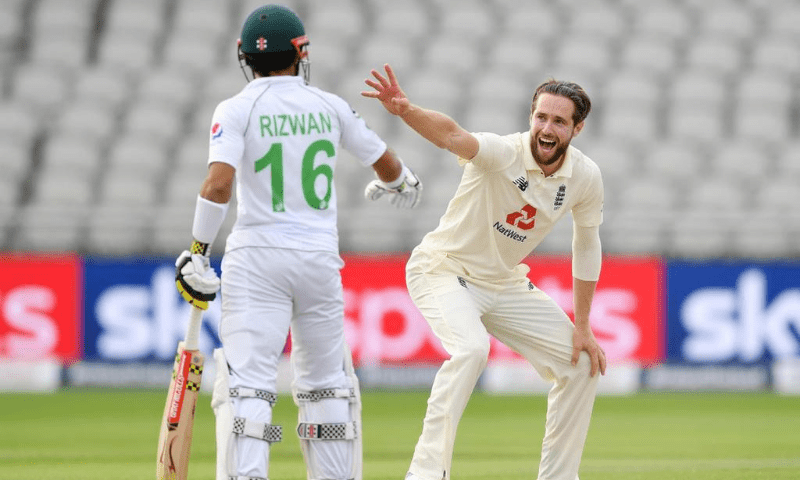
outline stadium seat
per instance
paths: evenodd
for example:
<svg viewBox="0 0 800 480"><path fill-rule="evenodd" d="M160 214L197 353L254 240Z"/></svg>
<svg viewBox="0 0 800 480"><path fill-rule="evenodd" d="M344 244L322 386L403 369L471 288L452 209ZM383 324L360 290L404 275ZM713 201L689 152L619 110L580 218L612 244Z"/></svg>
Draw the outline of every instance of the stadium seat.
<svg viewBox="0 0 800 480"><path fill-rule="evenodd" d="M424 2L419 0L408 0L401 2L382 2L374 4L374 22L373 31L370 36L374 39L380 38L386 40L377 43L385 45L394 54L401 50L412 51L416 42L427 41L433 29L433 18L426 9ZM367 40L363 46L370 45L371 41ZM397 38L403 38L403 42L398 42ZM394 48L400 45L404 48Z"/></svg>
<svg viewBox="0 0 800 480"><path fill-rule="evenodd" d="M420 66L422 62L420 53L413 43L398 42L396 34L386 33L382 30L378 29L375 33L365 38L365 42L359 47L357 59L354 63L354 70L362 79L370 77L369 73L372 68L382 71L384 63L389 63L399 76L413 74ZM348 90L340 84L336 87L340 93L344 93ZM357 88L366 88L362 81ZM320 62L324 62L328 59L320 59Z"/></svg>
<svg viewBox="0 0 800 480"><path fill-rule="evenodd" d="M663 95L662 89L658 79L654 74L632 67L610 73L605 83L600 96L597 100L603 107L612 109L621 108L636 107L650 110L652 112L657 112L662 105Z"/></svg>
<svg viewBox="0 0 800 480"><path fill-rule="evenodd" d="M26 63L18 68L14 73L12 88L13 99L25 105L37 116L48 115L52 112L64 106L70 93L73 79L69 73L53 69L50 65Z"/></svg>
<svg viewBox="0 0 800 480"><path fill-rule="evenodd" d="M544 77L541 72L547 63L547 47L543 40L533 37L526 31L502 32L501 36L489 44L489 52L486 59L487 63L485 68L480 69L479 74L491 73L496 74L501 74L522 79Z"/></svg>
<svg viewBox="0 0 800 480"><path fill-rule="evenodd" d="M109 106L102 103L82 100L73 100L62 110L56 113L53 125L50 130L51 134L75 138L75 140L89 144L99 144L109 141L117 132L117 111Z"/></svg>
<svg viewBox="0 0 800 480"><path fill-rule="evenodd" d="M560 69L583 72L588 76L597 77L608 73L612 60L610 43L600 38L579 34L563 39L558 45L554 67L556 70Z"/></svg>
<svg viewBox="0 0 800 480"><path fill-rule="evenodd" d="M311 50L313 51L317 45L325 44L336 45L340 48L346 48L367 31L366 25L365 12L355 0L342 0L337 2L324 2L316 4L314 8L308 9L303 19L306 32L311 42Z"/></svg>
<svg viewBox="0 0 800 480"><path fill-rule="evenodd" d="M662 38L649 32L644 32L627 36L628 40L620 45L620 68L624 71L634 71L657 76L662 81L670 79L677 67L679 50L673 45Z"/></svg>
<svg viewBox="0 0 800 480"><path fill-rule="evenodd" d="M91 65L77 74L74 92L74 102L93 102L102 107L119 108L132 96L131 79L122 71L112 66L98 65Z"/></svg>
<svg viewBox="0 0 800 480"><path fill-rule="evenodd" d="M734 120L734 127L733 132L736 137L741 138L746 138L752 141L759 142L780 143L786 140L789 136L792 130L792 121L790 112L771 111L757 111L753 112L743 111L737 111Z"/></svg>
<svg viewBox="0 0 800 480"><path fill-rule="evenodd" d="M153 182L158 181L171 168L170 159L168 155L167 145L146 133L132 133L118 137L117 141L109 148L107 158L108 168L121 172L126 172Z"/></svg>
<svg viewBox="0 0 800 480"><path fill-rule="evenodd" d="M698 29L705 34L720 38L732 43L740 44L755 38L760 28L757 13L742 2L736 1L712 2L698 2L701 13L698 17L699 21Z"/></svg>
<svg viewBox="0 0 800 480"><path fill-rule="evenodd" d="M136 2L114 1L109 3L104 18L103 26L104 32L102 42L110 42L108 55L113 55L118 49L110 47L122 47L124 42L116 41L117 37L129 39L133 42L150 46L155 38L162 33L165 26L168 0L137 0ZM138 38L138 42L134 39Z"/></svg>
<svg viewBox="0 0 800 480"><path fill-rule="evenodd" d="M635 2L631 5L633 14L632 31L639 35L645 34L660 38L669 45L676 46L677 42L690 36L693 26L690 11L682 7L678 2L670 1L661 1L659 2Z"/></svg>
<svg viewBox="0 0 800 480"><path fill-rule="evenodd" d="M477 46L488 39L495 31L494 19L491 8L485 2L478 0L458 0L457 5L448 0L441 1L431 0L432 4L438 4L439 19L438 28L438 40L459 39L464 43L473 46ZM433 41L434 46L439 41Z"/></svg>
<svg viewBox="0 0 800 480"><path fill-rule="evenodd" d="M152 211L148 208L134 208L129 205L121 206L110 204L101 204L92 209L86 220L86 242L91 251L103 256L113 256L139 254L150 254L152 246L150 227Z"/></svg>
<svg viewBox="0 0 800 480"><path fill-rule="evenodd" d="M24 206L18 215L19 229L12 245L13 250L22 252L37 251L66 252L81 252L85 248L84 227L87 211L84 206L75 205L34 203Z"/></svg>
<svg viewBox="0 0 800 480"><path fill-rule="evenodd" d="M141 135L149 138L152 142L166 143L174 140L184 132L185 125L183 119L183 111L167 104L157 101L150 100L135 103L126 111L125 115L121 120L121 133L128 135Z"/></svg>
<svg viewBox="0 0 800 480"><path fill-rule="evenodd" d="M80 69L87 63L90 46L89 39L92 31L85 27L73 27L55 26L53 27L40 27L41 32L36 32L32 37L29 54L31 61L62 70L74 72Z"/></svg>
<svg viewBox="0 0 800 480"><path fill-rule="evenodd" d="M136 103L156 103L170 109L183 110L198 98L199 88L197 80L184 69L165 61L164 66L152 69L140 83L136 96Z"/></svg>
<svg viewBox="0 0 800 480"><path fill-rule="evenodd" d="M103 146L99 140L81 136L80 132L58 132L48 137L43 146L38 167L40 172L44 172L48 175L52 175L56 179L64 175L68 178L72 176L83 176L93 179L104 166L104 159L102 155Z"/></svg>
<svg viewBox="0 0 800 480"><path fill-rule="evenodd" d="M774 171L774 154L761 142L757 143L749 139L736 137L726 142L710 152L709 161L712 176L716 178L728 178L735 182L750 181L757 181Z"/></svg>
<svg viewBox="0 0 800 480"><path fill-rule="evenodd" d="M706 72L725 78L729 77L741 70L744 60L742 51L737 43L732 42L729 37L706 35L694 39L687 45L686 62L688 68L702 72Z"/></svg>
<svg viewBox="0 0 800 480"><path fill-rule="evenodd" d="M528 0L499 0L507 6L505 15L498 31L500 37L506 35L516 38L527 37L532 44L539 44L559 35L563 24L559 9L550 2L539 0L534 1Z"/></svg>
<svg viewBox="0 0 800 480"><path fill-rule="evenodd" d="M21 144L30 144L43 127L43 122L40 121L35 111L31 109L29 104L22 99L12 98L7 100L0 100L0 138L17 141Z"/></svg>
<svg viewBox="0 0 800 480"><path fill-rule="evenodd" d="M800 6L795 2L784 3L776 2L778 4L774 7L767 10L764 31L768 32L772 35L781 36L792 39L796 42L800 35Z"/></svg>
<svg viewBox="0 0 800 480"><path fill-rule="evenodd" d="M431 69L446 72L462 78L480 69L484 62L480 49L476 47L474 38L465 38L455 33L451 33L439 37L423 50L423 61L422 68L426 70Z"/></svg>
<svg viewBox="0 0 800 480"><path fill-rule="evenodd" d="M205 30L199 28L191 29L187 27L180 31L172 33L164 45L162 63L165 67L182 71L185 78L193 80L202 79L218 68L220 57L220 52L232 56L236 56L236 38L222 38L207 35ZM187 51L187 44L192 45L191 51Z"/></svg>
<svg viewBox="0 0 800 480"><path fill-rule="evenodd" d="M55 169L42 169L36 177L36 182L31 194L29 204L39 206L43 208L49 207L54 208L62 207L67 208L84 208L94 202L96 186L95 176L85 175L77 170Z"/></svg>
<svg viewBox="0 0 800 480"><path fill-rule="evenodd" d="M107 30L99 41L97 59L100 66L107 67L123 72L127 76L140 76L154 63L156 46L154 33L147 34L133 29L117 31Z"/></svg>
<svg viewBox="0 0 800 480"><path fill-rule="evenodd" d="M668 255L679 258L703 260L724 258L733 255L733 229L729 227L730 221L726 215L711 212L704 210L689 210L680 214L679 219L671 224L668 233L669 243L665 251Z"/></svg>
<svg viewBox="0 0 800 480"><path fill-rule="evenodd" d="M699 176L704 177L708 176L707 162L704 161L706 153L697 142L678 138L670 138L649 146L643 149L643 168L648 176L655 178L660 178L669 183L686 184L691 178Z"/></svg>
<svg viewBox="0 0 800 480"><path fill-rule="evenodd" d="M722 110L709 107L694 107L684 102L681 107L677 105L667 113L666 128L670 136L678 139L696 141L708 144L720 141L723 137L726 130L725 119Z"/></svg>
<svg viewBox="0 0 800 480"><path fill-rule="evenodd" d="M606 135L614 138L626 138L626 141L631 141L638 144L647 143L655 140L659 135L659 130L657 120L653 115L650 109L635 106L617 105L611 105L602 111L602 135ZM591 124L591 119L586 121Z"/></svg>
<svg viewBox="0 0 800 480"><path fill-rule="evenodd" d="M627 20L624 15L622 9L618 7L610 2L596 1L575 10L570 17L569 24L569 28L574 34L597 38L601 42L613 41L617 40L624 35L628 27Z"/></svg>
<svg viewBox="0 0 800 480"><path fill-rule="evenodd" d="M791 115L792 101L794 94L794 89L791 75L775 72L766 72L758 70L752 70L738 77L733 91L737 109L739 115L749 115L756 111L771 112L777 116L786 116Z"/></svg>
<svg viewBox="0 0 800 480"><path fill-rule="evenodd" d="M105 172L100 183L98 201L108 207L129 208L144 208L156 204L159 194L158 186L152 177L139 173L137 169L128 167L118 166Z"/></svg>
<svg viewBox="0 0 800 480"><path fill-rule="evenodd" d="M609 185L637 175L642 171L642 160L635 147L630 144L626 137L614 137L602 135L598 138L590 140L584 139L581 135L574 140L574 145L597 164L601 171L607 191L610 191Z"/></svg>
<svg viewBox="0 0 800 480"><path fill-rule="evenodd" d="M757 39L754 44L751 56L752 65L751 69L755 72L760 72L764 74L771 74L796 75L800 74L800 43L797 42L796 38L778 33L766 32L765 36Z"/></svg>
<svg viewBox="0 0 800 480"><path fill-rule="evenodd" d="M175 4L174 19L172 26L172 35L180 39L191 35L190 38L209 38L211 45L215 44L219 47L222 40L227 33L228 25L230 24L232 8L228 2L220 2L216 0L176 0ZM183 52L186 53L186 47Z"/></svg>
<svg viewBox="0 0 800 480"><path fill-rule="evenodd" d="M730 99L726 92L726 85L721 77L708 71L689 69L675 75L667 88L666 96L667 104L673 108L715 109L720 112L722 107Z"/></svg>
<svg viewBox="0 0 800 480"><path fill-rule="evenodd" d="M22 142L12 137L0 137L0 168L1 176L4 181L4 186L10 188L12 184L17 183L21 187L32 166L30 160L30 156L33 149L33 144L26 142ZM1 205L6 202L0 202Z"/></svg>

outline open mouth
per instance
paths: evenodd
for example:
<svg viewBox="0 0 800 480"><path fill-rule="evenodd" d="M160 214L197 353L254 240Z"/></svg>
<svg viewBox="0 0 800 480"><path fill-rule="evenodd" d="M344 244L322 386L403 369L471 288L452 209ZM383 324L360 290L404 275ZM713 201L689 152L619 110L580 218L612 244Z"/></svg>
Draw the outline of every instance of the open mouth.
<svg viewBox="0 0 800 480"><path fill-rule="evenodd" d="M541 138L538 138L538 143L541 148L545 150L551 150L556 147L557 142L553 140L549 140Z"/></svg>

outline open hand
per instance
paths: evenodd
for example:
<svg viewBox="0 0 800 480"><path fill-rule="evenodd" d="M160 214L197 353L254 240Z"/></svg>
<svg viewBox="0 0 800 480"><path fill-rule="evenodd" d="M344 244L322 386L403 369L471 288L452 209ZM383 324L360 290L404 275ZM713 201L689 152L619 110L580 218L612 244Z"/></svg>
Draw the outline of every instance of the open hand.
<svg viewBox="0 0 800 480"><path fill-rule="evenodd" d="M385 64L386 77L376 70L371 70L371 74L376 78L377 82L371 79L366 79L365 83L374 89L374 91L362 91L361 95L366 97L379 99L388 112L399 116L406 112L410 107L410 102L400 87L396 77L391 67L387 64Z"/></svg>

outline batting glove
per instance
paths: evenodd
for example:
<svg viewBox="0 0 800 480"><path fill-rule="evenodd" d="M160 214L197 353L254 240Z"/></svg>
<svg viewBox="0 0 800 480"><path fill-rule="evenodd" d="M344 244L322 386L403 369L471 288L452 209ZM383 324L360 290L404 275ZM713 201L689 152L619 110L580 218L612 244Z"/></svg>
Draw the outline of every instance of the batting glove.
<svg viewBox="0 0 800 480"><path fill-rule="evenodd" d="M405 165L401 175L402 179L397 186L392 186L380 180L374 180L369 183L365 190L365 198L374 201L385 195L389 195L391 204L398 208L404 208L408 209L416 207L421 197L421 192L423 188L421 180Z"/></svg>
<svg viewBox="0 0 800 480"><path fill-rule="evenodd" d="M176 286L182 297L193 306L206 310L209 302L214 300L220 287L220 280L212 267L211 269L209 258L204 255L184 250L176 261Z"/></svg>

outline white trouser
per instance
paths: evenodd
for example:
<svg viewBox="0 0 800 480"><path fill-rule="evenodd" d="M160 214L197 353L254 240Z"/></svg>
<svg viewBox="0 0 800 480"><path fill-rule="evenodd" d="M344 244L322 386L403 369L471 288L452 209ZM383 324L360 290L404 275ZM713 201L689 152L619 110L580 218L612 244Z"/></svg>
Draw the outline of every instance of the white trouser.
<svg viewBox="0 0 800 480"><path fill-rule="evenodd" d="M344 305L340 271L343 264L341 258L334 253L265 248L239 248L226 253L222 263L222 319L220 325L220 336L224 353L230 369L229 388L247 388L276 393L277 367L291 326L294 387L301 391L312 391L333 388L345 388L349 385L343 367L345 344L343 317ZM266 479L269 457L269 442L240 435L237 440L239 465L234 468L239 475ZM231 398L234 414L258 422L271 423L271 409L268 403L256 398Z"/></svg>
<svg viewBox="0 0 800 480"><path fill-rule="evenodd" d="M542 480L576 480L595 398L598 376L590 377L589 355L583 352L577 365L571 366L573 324L560 307L546 294L525 280L504 285L500 288L471 283L469 279L452 274L424 273L409 267L407 274L407 283L411 297L451 357L442 364L433 384L421 435L415 449L409 471L424 480L449 479L457 426L477 381L488 360L490 334L526 358L544 378L555 381L549 393L545 432L538 478Z"/></svg>

